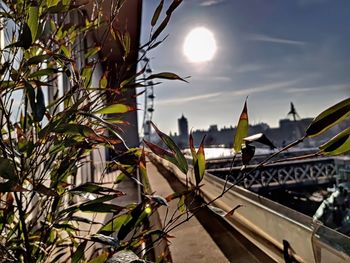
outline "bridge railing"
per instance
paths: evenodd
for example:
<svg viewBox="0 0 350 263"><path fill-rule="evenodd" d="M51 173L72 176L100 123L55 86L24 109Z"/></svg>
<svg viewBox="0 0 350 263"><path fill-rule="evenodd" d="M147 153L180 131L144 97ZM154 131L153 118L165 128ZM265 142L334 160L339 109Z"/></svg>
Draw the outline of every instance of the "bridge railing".
<svg viewBox="0 0 350 263"><path fill-rule="evenodd" d="M227 212L238 205L243 205L231 216L225 217L238 231L277 262L285 262L283 253L287 243L289 247L289 251L294 251L292 254L297 262L326 263L336 262L343 263L350 262L350 238L324 226L319 222L315 222L312 218L258 195L243 188L235 186L212 204ZM213 200L223 192L225 181L217 177L207 173L203 180L203 187L201 187L201 194L206 202ZM162 159L156 158L158 162L176 175L179 180L185 183L186 179L184 174L179 171L175 166ZM190 177L193 183L194 176L192 172L190 172ZM232 185L228 182L227 187Z"/></svg>
<svg viewBox="0 0 350 263"><path fill-rule="evenodd" d="M227 178L230 182L235 183L237 179L245 173L244 180L239 180L238 185L248 189L256 190L263 187L276 188L283 185L314 184L327 183L336 180L336 165L333 158L319 158L310 160L294 161L282 162L274 164L269 164L261 167L253 172L251 172L257 165L248 165L242 172L241 167L225 168L220 168L206 169L209 173L214 175L223 179Z"/></svg>

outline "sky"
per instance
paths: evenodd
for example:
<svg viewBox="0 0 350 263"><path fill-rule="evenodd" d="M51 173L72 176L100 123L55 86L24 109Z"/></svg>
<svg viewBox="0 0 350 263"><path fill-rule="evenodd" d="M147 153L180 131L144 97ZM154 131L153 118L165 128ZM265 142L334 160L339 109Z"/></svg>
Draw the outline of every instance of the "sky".
<svg viewBox="0 0 350 263"><path fill-rule="evenodd" d="M168 26L161 36L169 35L165 42L148 54L150 65L154 73L166 71L174 72L182 77L190 76L189 83L178 81L166 81L155 87L155 95L153 120L158 127L165 132L178 132L177 120L183 114L188 120L190 129L208 129L209 125L217 124L219 128L236 126L244 101L248 95L249 120L252 125L263 122L277 128L279 120L287 117L291 102L293 102L299 115L303 118L314 117L323 110L341 100L350 96L350 0L185 0L174 13ZM214 57L210 61L193 63L184 55L183 46L187 34L196 27L204 27L211 31L215 39L217 47ZM147 41L150 30L150 21L159 0L145 0L143 6L141 44ZM171 1L166 1L162 15ZM161 15L159 22L165 17Z"/></svg>

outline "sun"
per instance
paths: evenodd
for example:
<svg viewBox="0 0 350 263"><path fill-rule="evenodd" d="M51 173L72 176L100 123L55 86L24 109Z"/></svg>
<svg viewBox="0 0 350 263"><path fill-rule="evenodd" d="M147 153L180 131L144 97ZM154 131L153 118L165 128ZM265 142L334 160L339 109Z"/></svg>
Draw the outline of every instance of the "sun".
<svg viewBox="0 0 350 263"><path fill-rule="evenodd" d="M190 62L197 63L204 62L212 60L216 52L217 48L215 39L214 35L211 31L204 27L198 27L191 30L187 35L184 42L183 46L183 50L184 54Z"/></svg>

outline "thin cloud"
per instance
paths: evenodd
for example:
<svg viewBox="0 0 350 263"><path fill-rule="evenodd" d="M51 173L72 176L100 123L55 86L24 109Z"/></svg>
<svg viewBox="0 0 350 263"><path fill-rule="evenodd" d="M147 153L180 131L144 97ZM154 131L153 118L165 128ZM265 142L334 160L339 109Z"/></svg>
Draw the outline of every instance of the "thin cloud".
<svg viewBox="0 0 350 263"><path fill-rule="evenodd" d="M246 64L239 66L235 71L235 73L239 73L241 74L253 72L259 71L265 68L265 66L258 64Z"/></svg>
<svg viewBox="0 0 350 263"><path fill-rule="evenodd" d="M223 93L219 92L215 92L217 93L212 93L201 95L194 96L190 97L185 97L174 99L172 99L162 100L157 103L157 105L177 105L189 102L204 100L205 100L220 96Z"/></svg>
<svg viewBox="0 0 350 263"><path fill-rule="evenodd" d="M323 90L336 91L346 90L350 90L350 85L348 84L334 84L332 85L316 86L312 87L296 88L290 88L285 90L285 92L290 93L296 93L307 92L311 92Z"/></svg>
<svg viewBox="0 0 350 263"><path fill-rule="evenodd" d="M230 93L235 96L244 96L273 90L277 90L283 88L289 87L296 84L300 80L291 80L289 81L284 81L271 83L250 88L239 90L231 92Z"/></svg>
<svg viewBox="0 0 350 263"><path fill-rule="evenodd" d="M200 6L207 7L220 4L226 1L224 0L202 0L204 1L200 1Z"/></svg>
<svg viewBox="0 0 350 263"><path fill-rule="evenodd" d="M307 44L306 42L294 40L283 38L272 37L267 35L261 34L252 34L248 36L247 39L253 41L266 42L280 44L290 45L299 46L303 46Z"/></svg>

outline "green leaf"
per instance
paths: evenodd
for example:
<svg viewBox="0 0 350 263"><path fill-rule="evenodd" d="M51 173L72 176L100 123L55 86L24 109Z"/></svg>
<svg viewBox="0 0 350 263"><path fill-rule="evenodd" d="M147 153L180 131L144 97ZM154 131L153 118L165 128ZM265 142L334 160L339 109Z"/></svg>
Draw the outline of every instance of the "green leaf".
<svg viewBox="0 0 350 263"><path fill-rule="evenodd" d="M45 100L43 92L41 87L37 87L36 102L36 108L34 114L35 120L39 122L42 121L43 118L45 114L46 110L45 104Z"/></svg>
<svg viewBox="0 0 350 263"><path fill-rule="evenodd" d="M247 104L247 100L246 100L241 114L239 120L236 130L236 133L234 139L234 151L237 153L241 151L241 148L244 141L244 138L247 137L248 133L248 119Z"/></svg>
<svg viewBox="0 0 350 263"><path fill-rule="evenodd" d="M18 42L17 41L16 46L21 47L25 48L23 49L28 49L31 45L33 40L32 39L32 34L30 29L27 23L24 23L23 26L21 34L19 35Z"/></svg>
<svg viewBox="0 0 350 263"><path fill-rule="evenodd" d="M28 59L27 63L28 65L32 65L42 63L46 61L53 56L46 54L44 55L40 55L34 56Z"/></svg>
<svg viewBox="0 0 350 263"><path fill-rule="evenodd" d="M0 191L1 193L12 192L22 192L29 191L16 183L12 181L8 181L4 183L0 183Z"/></svg>
<svg viewBox="0 0 350 263"><path fill-rule="evenodd" d="M185 199L185 195L182 195L177 204L177 208L180 213L184 213L186 210Z"/></svg>
<svg viewBox="0 0 350 263"><path fill-rule="evenodd" d="M62 124L58 126L53 128L52 131L56 133L60 133L70 135L80 135L85 137L89 137L90 135L95 134L94 132L91 128L84 125L83 125L71 123L67 124Z"/></svg>
<svg viewBox="0 0 350 263"><path fill-rule="evenodd" d="M194 170L195 174L196 184L198 186L202 180L205 174L205 167L206 163L205 158L204 145L205 135L202 139L201 143L198 150L196 154L196 160L194 164Z"/></svg>
<svg viewBox="0 0 350 263"><path fill-rule="evenodd" d="M306 132L306 136L310 138L317 136L321 134L342 120L349 116L350 116L350 98L348 98L338 103L327 109L321 113L315 118L307 129Z"/></svg>
<svg viewBox="0 0 350 263"><path fill-rule="evenodd" d="M173 12L182 2L182 0L173 0L173 1L169 7L166 12L166 13L169 17Z"/></svg>
<svg viewBox="0 0 350 263"><path fill-rule="evenodd" d="M118 238L119 240L123 240L128 234L131 230L136 228L136 226L140 223L142 218L141 218L144 211L144 203L141 203L137 205L130 213L131 218L122 225L118 233Z"/></svg>
<svg viewBox="0 0 350 263"><path fill-rule="evenodd" d="M105 73L104 73L101 78L99 83L99 87L102 89L106 89L108 84L107 74Z"/></svg>
<svg viewBox="0 0 350 263"><path fill-rule="evenodd" d="M58 70L53 68L45 68L47 69L42 69L35 72L30 75L29 78L36 78L40 77L38 78L45 76L49 76L54 74L58 72Z"/></svg>
<svg viewBox="0 0 350 263"><path fill-rule="evenodd" d="M124 104L114 104L105 107L97 111L93 112L93 114L119 114L128 112L133 111L136 109L132 107Z"/></svg>
<svg viewBox="0 0 350 263"><path fill-rule="evenodd" d="M11 181L15 181L19 180L16 178L15 170L15 167L13 163L13 162L8 159L2 158L0 156L0 177L5 178L3 179L8 179Z"/></svg>
<svg viewBox="0 0 350 263"><path fill-rule="evenodd" d="M92 203L92 204L88 202L89 203L84 204L79 206L79 210L83 212L100 213L112 213L117 214L125 208L117 205L101 203Z"/></svg>
<svg viewBox="0 0 350 263"><path fill-rule="evenodd" d="M188 170L188 166L187 161L180 149L178 147L172 139L167 135L162 132L157 128L153 122L151 122L152 126L158 135L161 139L166 145L173 153L177 162L177 166L183 173L187 174Z"/></svg>
<svg viewBox="0 0 350 263"><path fill-rule="evenodd" d="M148 142L144 140L144 142L150 149L150 150L158 156L171 162L176 165L178 165L178 163L175 157L175 154L164 149L150 142Z"/></svg>
<svg viewBox="0 0 350 263"><path fill-rule="evenodd" d="M322 154L335 156L333 155L339 155L347 152L350 151L350 127L335 136L327 142L319 147Z"/></svg>
<svg viewBox="0 0 350 263"><path fill-rule="evenodd" d="M142 150L139 163L139 169L140 177L144 187L144 189L143 189L145 194L151 194L151 187L149 182L147 173L146 160L144 148L142 148Z"/></svg>
<svg viewBox="0 0 350 263"><path fill-rule="evenodd" d="M105 263L107 261L108 257L108 253L106 252L102 252L102 254L98 256L95 257L89 261L87 262L90 263Z"/></svg>
<svg viewBox="0 0 350 263"><path fill-rule="evenodd" d="M98 232L99 233L107 235L111 234L114 232L118 231L126 221L130 219L130 215L128 213L124 213L126 214L119 215L115 217L110 220L102 227L100 229Z"/></svg>
<svg viewBox="0 0 350 263"><path fill-rule="evenodd" d="M194 165L197 160L197 155L194 145L192 131L191 132L189 138L189 144L192 156L193 162Z"/></svg>
<svg viewBox="0 0 350 263"><path fill-rule="evenodd" d="M28 10L29 17L28 18L28 25L30 29L31 33L32 40L33 42L35 41L38 29L39 21L39 7L37 6L30 6Z"/></svg>
<svg viewBox="0 0 350 263"><path fill-rule="evenodd" d="M119 194L121 197L121 195L125 195L124 193L118 190L107 187L104 187L94 183L88 182L74 188L70 190L69 191L69 192L76 193L92 193L96 194L113 193Z"/></svg>
<svg viewBox="0 0 350 263"><path fill-rule="evenodd" d="M261 133L257 133L259 134L255 134L248 137L245 137L243 140L247 143L255 142L259 142L260 143L268 146L272 149L277 148L274 145L265 134Z"/></svg>
<svg viewBox="0 0 350 263"><path fill-rule="evenodd" d="M101 47L99 46L91 48L86 52L85 57L85 59L88 59L92 57L98 53L101 49Z"/></svg>
<svg viewBox="0 0 350 263"><path fill-rule="evenodd" d="M161 0L154 13L151 21L151 25L152 27L156 25L154 24L156 24L162 10L164 2L164 0Z"/></svg>
<svg viewBox="0 0 350 263"><path fill-rule="evenodd" d="M167 15L162 22L158 27L153 34L151 38L151 41L154 41L161 33L166 27L170 20L170 16L168 15Z"/></svg>
<svg viewBox="0 0 350 263"><path fill-rule="evenodd" d="M97 242L107 245L109 245L116 248L120 246L120 243L118 239L111 236L109 236L101 234L95 234L91 236L91 240Z"/></svg>
<svg viewBox="0 0 350 263"><path fill-rule="evenodd" d="M87 241L82 241L84 242L80 243L72 257L71 260L72 263L77 263L82 260L84 256L84 252L87 244Z"/></svg>
<svg viewBox="0 0 350 263"><path fill-rule="evenodd" d="M126 57L128 56L130 52L131 42L131 38L129 32L125 32L123 38L124 55Z"/></svg>
<svg viewBox="0 0 350 263"><path fill-rule="evenodd" d="M153 74L148 77L147 76L147 80L154 79L164 79L175 80L179 80L189 83L186 80L178 76L177 74L169 72L160 72L162 73Z"/></svg>

